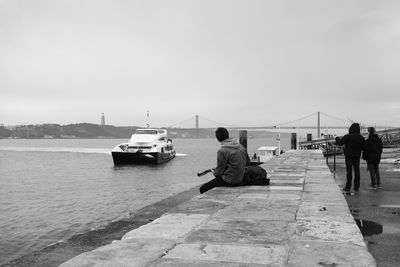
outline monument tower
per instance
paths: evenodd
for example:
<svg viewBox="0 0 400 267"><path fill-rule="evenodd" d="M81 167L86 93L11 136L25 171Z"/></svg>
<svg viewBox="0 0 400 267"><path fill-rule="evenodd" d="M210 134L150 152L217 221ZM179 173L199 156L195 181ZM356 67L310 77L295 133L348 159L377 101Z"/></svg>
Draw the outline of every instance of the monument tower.
<svg viewBox="0 0 400 267"><path fill-rule="evenodd" d="M105 118L104 113L102 113L101 120L101 125L104 126L105 124Z"/></svg>

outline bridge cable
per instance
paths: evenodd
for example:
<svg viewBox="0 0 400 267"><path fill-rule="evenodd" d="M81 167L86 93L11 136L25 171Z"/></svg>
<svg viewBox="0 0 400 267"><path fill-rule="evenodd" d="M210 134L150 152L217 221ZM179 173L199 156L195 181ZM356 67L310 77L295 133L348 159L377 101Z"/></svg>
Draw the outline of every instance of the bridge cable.
<svg viewBox="0 0 400 267"><path fill-rule="evenodd" d="M214 123L218 125L227 126L225 127L240 128L237 126L231 125L224 123L214 121L201 116L198 117L200 118L207 121Z"/></svg>
<svg viewBox="0 0 400 267"><path fill-rule="evenodd" d="M331 118L345 122L348 122L348 120L342 119L328 114L321 112L320 111L321 114Z"/></svg>
<svg viewBox="0 0 400 267"><path fill-rule="evenodd" d="M186 122L191 120L192 122L194 118L194 116L192 116L186 119L181 121L174 124L172 124L169 126L167 127L171 128L177 125L182 124Z"/></svg>
<svg viewBox="0 0 400 267"><path fill-rule="evenodd" d="M313 113L308 115L295 120L290 121L283 123L279 123L272 126L269 127L272 127L281 126L296 122L297 122L304 119L308 118L315 115L316 114L318 113L316 112Z"/></svg>

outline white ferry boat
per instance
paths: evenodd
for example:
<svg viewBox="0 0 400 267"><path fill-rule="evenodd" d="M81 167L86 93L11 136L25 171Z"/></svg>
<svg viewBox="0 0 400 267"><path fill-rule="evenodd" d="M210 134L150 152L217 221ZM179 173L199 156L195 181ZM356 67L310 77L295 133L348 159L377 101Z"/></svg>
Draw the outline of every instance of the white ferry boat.
<svg viewBox="0 0 400 267"><path fill-rule="evenodd" d="M172 144L172 140L167 137L167 130L163 129L147 128L142 129L137 129L135 133L131 137L128 143L123 143L116 146L111 153L114 161L114 165L133 164L146 164L144 163L157 164L162 163L170 160L175 157L176 153Z"/></svg>

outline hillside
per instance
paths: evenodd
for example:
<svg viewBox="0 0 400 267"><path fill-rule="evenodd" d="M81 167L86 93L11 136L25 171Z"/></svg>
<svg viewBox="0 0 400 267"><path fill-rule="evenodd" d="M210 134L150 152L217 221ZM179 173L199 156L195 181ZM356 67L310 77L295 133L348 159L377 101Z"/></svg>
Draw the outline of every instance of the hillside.
<svg viewBox="0 0 400 267"><path fill-rule="evenodd" d="M70 124L66 125L52 124L28 125L5 127L0 125L0 138L28 138L32 139L51 138L129 138L135 130L140 127L134 126L119 127L110 125L104 125L85 123L81 123L79 124ZM211 129L177 128L167 128L170 138L214 138L214 133L215 129ZM268 138L274 136L274 133L265 131L260 132L256 131L249 131L248 134L249 138L260 138L264 137ZM231 136L238 136L237 130L230 130Z"/></svg>

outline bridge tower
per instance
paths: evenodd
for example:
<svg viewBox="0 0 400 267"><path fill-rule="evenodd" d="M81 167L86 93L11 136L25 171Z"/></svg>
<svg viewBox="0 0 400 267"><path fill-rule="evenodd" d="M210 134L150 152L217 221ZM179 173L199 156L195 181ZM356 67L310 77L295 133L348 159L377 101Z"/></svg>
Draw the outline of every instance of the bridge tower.
<svg viewBox="0 0 400 267"><path fill-rule="evenodd" d="M102 113L101 118L101 125L104 126L105 124L105 117L104 113Z"/></svg>
<svg viewBox="0 0 400 267"><path fill-rule="evenodd" d="M197 114L195 117L195 121L196 135L197 139L199 136L199 117Z"/></svg>

